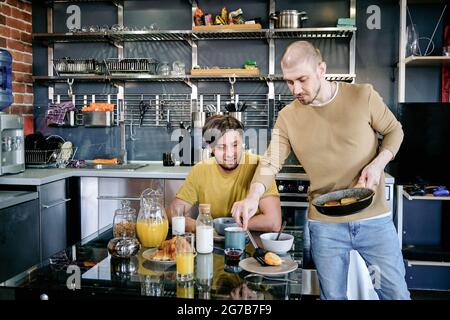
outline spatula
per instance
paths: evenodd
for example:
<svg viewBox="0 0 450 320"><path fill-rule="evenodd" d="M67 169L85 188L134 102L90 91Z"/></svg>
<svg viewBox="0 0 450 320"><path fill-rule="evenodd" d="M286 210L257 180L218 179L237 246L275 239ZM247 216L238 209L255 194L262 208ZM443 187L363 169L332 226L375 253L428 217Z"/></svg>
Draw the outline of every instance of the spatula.
<svg viewBox="0 0 450 320"><path fill-rule="evenodd" d="M251 233L247 228L247 233L250 240L255 249L253 256L262 266L267 266L269 265L265 262L264 257L266 253L267 252L263 249L258 247L258 246L256 242L251 234Z"/></svg>

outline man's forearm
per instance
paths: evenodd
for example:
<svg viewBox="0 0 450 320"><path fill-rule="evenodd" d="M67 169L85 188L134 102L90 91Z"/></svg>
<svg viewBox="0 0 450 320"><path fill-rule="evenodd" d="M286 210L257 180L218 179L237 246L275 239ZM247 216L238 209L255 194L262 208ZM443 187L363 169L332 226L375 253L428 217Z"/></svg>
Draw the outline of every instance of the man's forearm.
<svg viewBox="0 0 450 320"><path fill-rule="evenodd" d="M393 159L393 155L392 152L386 149L383 149L378 155L372 162L372 163L384 171L384 169L389 162Z"/></svg>
<svg viewBox="0 0 450 320"><path fill-rule="evenodd" d="M254 216L249 220L248 229L255 231L272 232L279 231L279 225L280 223L271 219L268 219L268 217L263 215L264 214L260 214Z"/></svg>
<svg viewBox="0 0 450 320"><path fill-rule="evenodd" d="M264 193L265 191L265 187L262 183L256 182L255 182L251 184L249 192L247 196L247 198L251 198L259 200Z"/></svg>

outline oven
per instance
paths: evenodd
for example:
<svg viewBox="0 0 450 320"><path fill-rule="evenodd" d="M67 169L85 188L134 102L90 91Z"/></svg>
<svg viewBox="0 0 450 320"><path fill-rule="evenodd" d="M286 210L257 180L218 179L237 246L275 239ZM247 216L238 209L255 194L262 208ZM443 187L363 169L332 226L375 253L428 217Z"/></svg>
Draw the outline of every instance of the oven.
<svg viewBox="0 0 450 320"><path fill-rule="evenodd" d="M283 219L286 220L288 227L300 229L303 228L305 222L308 206L307 192L309 187L309 180L299 180L295 178L290 179L283 179L277 180L277 186L280 198Z"/></svg>

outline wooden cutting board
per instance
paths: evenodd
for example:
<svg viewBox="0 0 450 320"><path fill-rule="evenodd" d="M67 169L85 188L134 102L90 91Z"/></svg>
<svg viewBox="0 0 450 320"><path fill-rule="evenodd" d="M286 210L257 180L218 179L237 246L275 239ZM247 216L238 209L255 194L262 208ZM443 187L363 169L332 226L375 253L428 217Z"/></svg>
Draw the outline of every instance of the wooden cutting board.
<svg viewBox="0 0 450 320"><path fill-rule="evenodd" d="M231 30L235 31L236 30L257 30L262 29L262 28L261 24L234 24L230 25L219 25L199 26L193 26L192 30L199 31L214 31Z"/></svg>
<svg viewBox="0 0 450 320"><path fill-rule="evenodd" d="M192 69L191 71L191 75L208 76L234 76L232 75L241 76L259 76L260 72L258 68L254 69L234 68L227 68L225 69Z"/></svg>

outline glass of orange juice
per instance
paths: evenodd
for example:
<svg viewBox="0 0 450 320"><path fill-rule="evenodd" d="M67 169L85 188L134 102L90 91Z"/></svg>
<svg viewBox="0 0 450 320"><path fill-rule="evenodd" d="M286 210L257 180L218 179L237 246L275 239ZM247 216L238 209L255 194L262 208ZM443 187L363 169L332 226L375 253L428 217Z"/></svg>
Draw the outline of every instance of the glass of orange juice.
<svg viewBox="0 0 450 320"><path fill-rule="evenodd" d="M176 262L177 280L182 282L187 281L192 281L194 277L194 260L195 250L194 241L195 237L193 233L185 233L187 234L177 236L176 243Z"/></svg>
<svg viewBox="0 0 450 320"><path fill-rule="evenodd" d="M194 285L194 281L186 281L182 282L178 282L177 284L176 291L176 297L179 298L190 299L194 299L194 292L195 294Z"/></svg>

